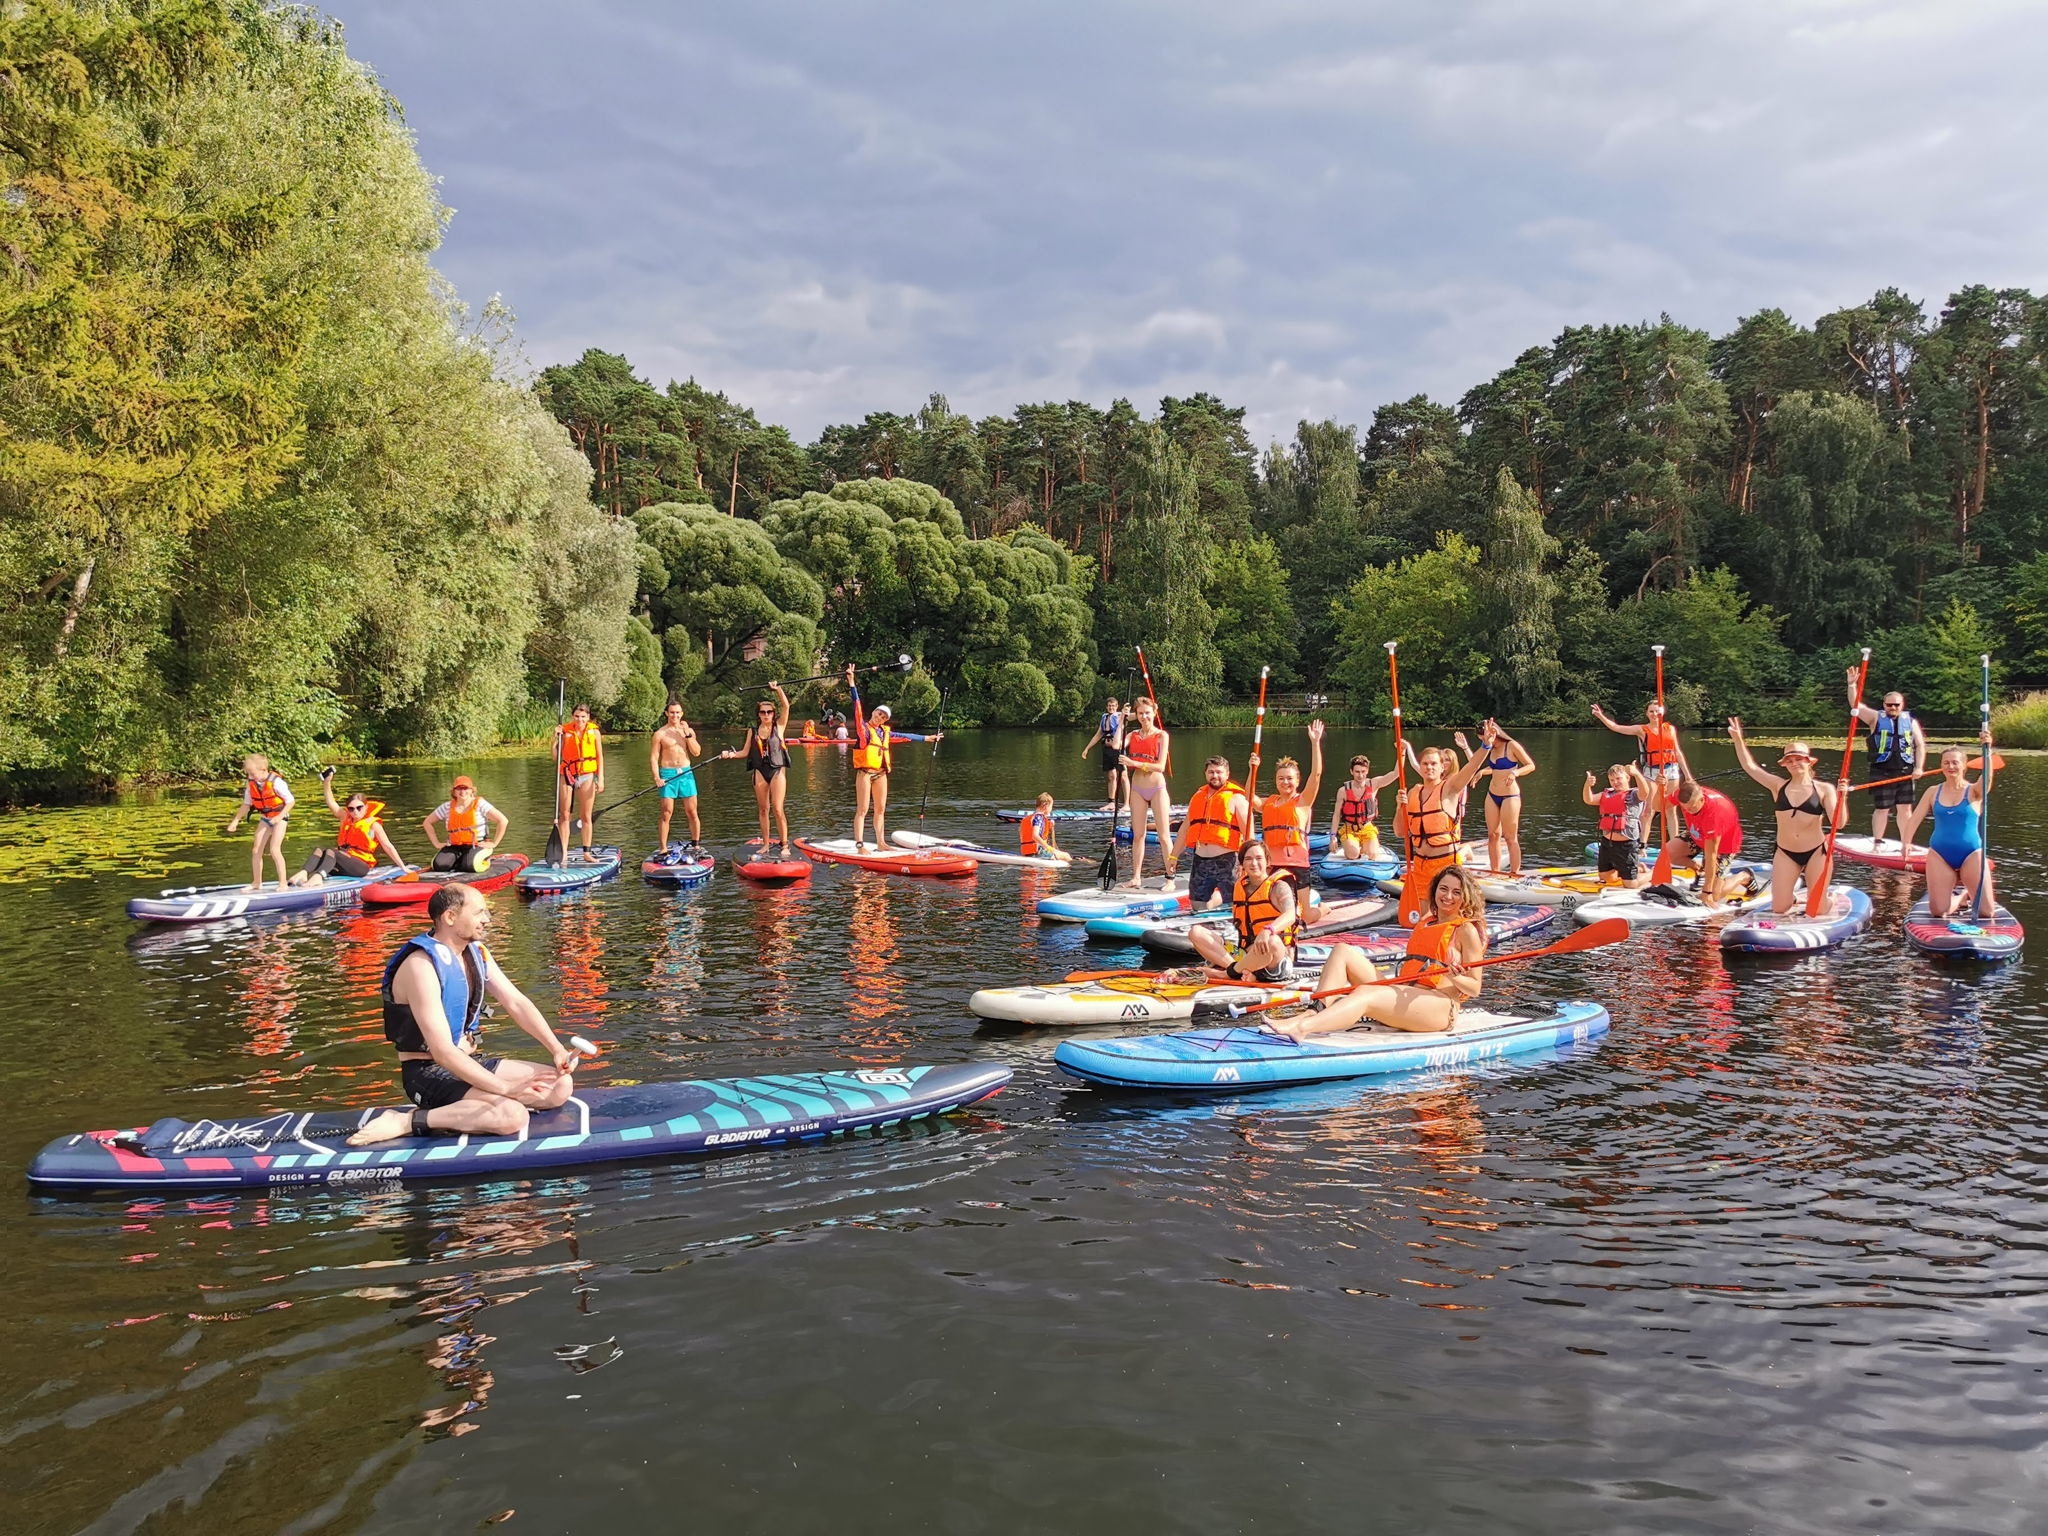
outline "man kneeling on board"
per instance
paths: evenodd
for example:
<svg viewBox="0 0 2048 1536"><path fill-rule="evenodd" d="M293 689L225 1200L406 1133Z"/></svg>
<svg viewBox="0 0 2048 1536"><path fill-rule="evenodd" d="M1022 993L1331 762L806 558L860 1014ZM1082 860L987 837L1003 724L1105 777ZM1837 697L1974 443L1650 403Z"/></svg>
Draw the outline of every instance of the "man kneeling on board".
<svg viewBox="0 0 2048 1536"><path fill-rule="evenodd" d="M542 1013L501 971L481 940L491 921L487 899L468 885L452 884L437 890L427 905L432 932L409 939L386 964L381 992L385 1033L398 1052L403 1086L414 1108L386 1110L349 1138L350 1145L363 1145L405 1137L450 1134L524 1137L531 1111L557 1108L573 1093L574 1052L556 1037ZM486 992L549 1054L552 1066L504 1058L481 1058L476 1050Z"/></svg>

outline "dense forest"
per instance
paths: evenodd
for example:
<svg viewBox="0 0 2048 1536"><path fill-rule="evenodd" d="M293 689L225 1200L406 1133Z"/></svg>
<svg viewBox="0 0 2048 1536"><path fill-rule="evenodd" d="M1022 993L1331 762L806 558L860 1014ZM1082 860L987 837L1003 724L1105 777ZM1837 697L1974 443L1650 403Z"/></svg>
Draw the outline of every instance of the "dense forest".
<svg viewBox="0 0 2048 1536"><path fill-rule="evenodd" d="M1247 698L1264 664L1282 687L1328 690L1352 719L1385 719L1384 640L1400 639L1405 707L1416 721L1582 722L1589 701L1637 707L1653 642L1668 646L1674 716L1692 722L1732 708L1802 726L1836 718L1843 662L1870 644L1874 679L1952 721L1974 710L1979 651L1995 654L2001 687L2048 682L2048 299L1965 287L1936 310L1893 290L1805 325L1766 309L1719 338L1669 320L1570 328L1448 404L1420 396L1382 407L1367 425L1302 421L1287 442L1254 443L1241 408L1205 393L1138 406L1050 401L973 419L934 393L917 409L828 427L809 445L696 380L656 386L604 351L528 376L502 312L469 313L431 266L446 215L395 105L317 13L250 0L23 0L0 16L0 786L22 789L214 771L244 749L296 762L343 750L454 753L551 725L558 679L616 728L646 727L672 691L706 722L735 720L747 686L908 650L917 668L877 682L911 715L1014 725L1084 720L1104 690L1124 692L1137 643L1178 722Z"/></svg>

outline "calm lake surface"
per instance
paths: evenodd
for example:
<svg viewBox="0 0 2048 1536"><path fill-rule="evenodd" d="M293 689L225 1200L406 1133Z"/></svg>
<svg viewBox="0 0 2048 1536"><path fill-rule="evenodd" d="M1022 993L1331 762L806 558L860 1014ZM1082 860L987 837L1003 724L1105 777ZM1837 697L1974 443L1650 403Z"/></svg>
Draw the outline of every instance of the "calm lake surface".
<svg viewBox="0 0 2048 1536"><path fill-rule="evenodd" d="M247 878L247 839L221 837L225 791L199 815L137 810L150 852L200 866L146 882L112 871L0 883L0 935L14 984L0 1000L9 1114L1 1122L0 1528L10 1532L462 1532L669 1531L841 1531L2036 1532L2044 1529L2048 1017L2036 955L1992 974L1946 970L1903 949L1906 877L1848 866L1876 900L1877 922L1839 952L1787 960L1725 959L1700 933L1653 932L1602 953L1492 971L1493 996L1597 996L1615 1013L1604 1042L1478 1070L1209 1099L1096 1091L1052 1069L1058 1031L982 1026L964 1007L970 991L1139 957L1034 919L1037 897L1087 880L1104 828L1065 829L1090 870L1063 879L998 867L947 885L821 867L808 889L753 890L730 874L682 894L624 879L543 904L496 896L498 957L553 1018L606 1047L598 1082L959 1059L1010 1063L1015 1084L971 1114L899 1133L647 1167L449 1187L145 1202L31 1198L20 1172L49 1137L108 1125L397 1100L374 993L385 956L420 920L351 912L185 931L138 930L123 903L160 885ZM1049 788L1071 806L1101 801L1083 732L959 734L941 747L925 827L1015 844L991 812ZM1620 755L1607 735L1532 733L1526 842L1535 860L1576 858L1592 826L1580 774ZM2007 904L2048 943L2040 860L2048 764L2015 758L1992 818ZM532 854L545 839L550 765L542 757L466 763ZM344 769L378 799L408 856L456 767ZM851 780L843 752L796 751L791 822L844 836ZM740 763L702 770L707 842L726 849L753 831L753 800ZM92 836L106 844L119 812L0 817L0 843ZM1243 759L1248 731L1177 733L1178 791L1210 749ZM298 776L293 862L333 832L311 776ZM652 796L599 824L637 860L654 836ZM926 748L903 748L893 825L912 828ZM613 794L645 783L645 738L611 741ZM1391 764L1382 735L1332 731L1332 775L1360 748ZM1762 792L1733 778L1752 842L1768 824ZM1267 760L1306 749L1298 727L1268 731ZM1732 762L1725 744L1694 749L1702 771Z"/></svg>

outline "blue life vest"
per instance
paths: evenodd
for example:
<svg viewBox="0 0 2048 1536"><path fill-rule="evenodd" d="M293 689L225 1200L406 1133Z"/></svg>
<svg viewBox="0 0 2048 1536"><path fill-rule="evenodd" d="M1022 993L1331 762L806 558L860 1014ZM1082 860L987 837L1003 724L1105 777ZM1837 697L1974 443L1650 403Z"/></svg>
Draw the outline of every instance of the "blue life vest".
<svg viewBox="0 0 2048 1536"><path fill-rule="evenodd" d="M472 988L464 954L451 949L427 933L410 938L386 963L381 986L385 1037L401 1052L424 1053L429 1051L411 1006L395 1002L391 988L397 970L415 949L428 955L439 981L441 1001L453 1044L480 1033L480 1018L486 994L484 982L492 962L488 950L480 941L469 945L466 954L475 967L477 985Z"/></svg>
<svg viewBox="0 0 2048 1536"><path fill-rule="evenodd" d="M1099 732L1105 741L1114 741L1121 724L1121 716L1113 713L1105 713L1100 717Z"/></svg>
<svg viewBox="0 0 2048 1536"><path fill-rule="evenodd" d="M1869 748L1873 764L1894 764L1907 767L1911 763L1913 734L1916 728L1914 717L1908 711L1902 711L1895 722L1887 715L1880 714L1879 720L1871 729L1869 736Z"/></svg>

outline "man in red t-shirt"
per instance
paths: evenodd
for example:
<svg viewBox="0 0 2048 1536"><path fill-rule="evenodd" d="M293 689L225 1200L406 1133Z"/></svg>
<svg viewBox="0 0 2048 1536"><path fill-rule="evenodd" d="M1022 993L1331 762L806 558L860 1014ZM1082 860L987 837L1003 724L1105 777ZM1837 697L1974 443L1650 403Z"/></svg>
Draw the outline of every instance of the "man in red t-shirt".
<svg viewBox="0 0 2048 1536"><path fill-rule="evenodd" d="M1703 865L1698 886L1708 905L1717 905L1726 900L1749 893L1750 883L1745 875L1722 879L1722 868L1739 855L1744 836L1735 805L1729 797L1686 776L1677 786L1676 801L1683 818L1683 833L1666 844L1662 854L1669 867L1692 868L1696 859Z"/></svg>

